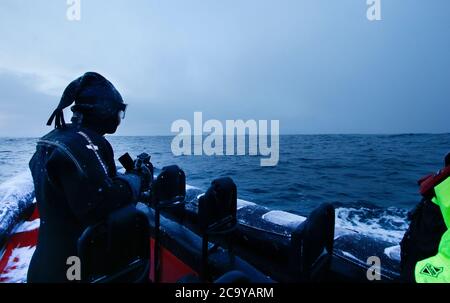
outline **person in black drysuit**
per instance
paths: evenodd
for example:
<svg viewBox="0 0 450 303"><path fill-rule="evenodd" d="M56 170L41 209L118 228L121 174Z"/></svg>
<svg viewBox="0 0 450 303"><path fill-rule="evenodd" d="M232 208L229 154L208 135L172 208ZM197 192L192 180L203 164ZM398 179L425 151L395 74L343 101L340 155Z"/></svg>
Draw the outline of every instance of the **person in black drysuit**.
<svg viewBox="0 0 450 303"><path fill-rule="evenodd" d="M401 270L401 280L412 283L415 282L415 269L417 262L428 258L434 256L438 253L438 249L442 236L447 229L439 206L432 202L429 198L423 197L421 201L417 205L408 215L411 222L400 244L401 250L401 260L400 264ZM450 152L445 158L445 167L450 166ZM419 179L419 185L427 178Z"/></svg>
<svg viewBox="0 0 450 303"><path fill-rule="evenodd" d="M40 226L37 247L32 257L28 272L28 282L68 282L66 275L69 265L65 264L69 256L77 256L77 241L86 227L98 222L115 209L135 202L139 195L145 177L139 173L117 174L112 147L103 135L114 133L119 125L126 108L121 96L112 84L100 74L89 72L70 83L63 93L60 103L46 124L50 126L55 119L55 129L38 141L35 153L29 163L34 182L37 205L40 215ZM71 124L66 125L62 110L74 103L71 109L74 113Z"/></svg>

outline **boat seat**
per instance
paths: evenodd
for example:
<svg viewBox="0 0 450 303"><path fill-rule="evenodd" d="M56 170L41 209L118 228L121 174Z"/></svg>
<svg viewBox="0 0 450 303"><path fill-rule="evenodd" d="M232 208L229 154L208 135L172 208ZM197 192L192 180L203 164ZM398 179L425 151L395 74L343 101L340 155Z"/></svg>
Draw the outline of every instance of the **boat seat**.
<svg viewBox="0 0 450 303"><path fill-rule="evenodd" d="M133 205L119 209L108 215L106 220L86 228L78 241L78 255L81 261L81 267L82 281L93 283L120 282L132 282L137 283L148 282L150 263L150 251L149 224L147 216L141 212Z"/></svg>
<svg viewBox="0 0 450 303"><path fill-rule="evenodd" d="M172 207L183 203L186 195L186 179L184 171L176 165L163 167L160 173L154 182L152 186L152 200L153 206L157 207L161 209L167 207Z"/></svg>
<svg viewBox="0 0 450 303"><path fill-rule="evenodd" d="M183 269L176 267L174 272L168 274L167 271L171 266L161 266L161 280L172 283L183 281L194 283L195 282L212 282L231 270L237 270L248 276L251 283L274 283L272 279L255 267L243 259L236 255L231 261L229 251L219 248L213 252L209 253L208 271L211 278L206 281L202 279L193 277L201 275L202 269L202 246L203 242L199 232L195 232L178 222L168 218L161 214L160 244L162 253L167 252L173 255L168 260L173 260L173 256L190 269L188 273ZM139 208L147 214L150 224L151 233L155 234L155 212L154 208L149 208L140 203ZM162 254L163 258L168 254ZM168 263L162 262L163 265ZM223 247L227 247L224 243Z"/></svg>
<svg viewBox="0 0 450 303"><path fill-rule="evenodd" d="M218 245L216 243L210 250L209 245L209 241L219 240L227 246L227 253L229 254L230 266L232 267L234 257L232 249L232 235L237 226L237 189L235 184L232 179L227 177L214 180L205 194L199 198L198 205L198 222L202 239L202 253L201 278L206 281L212 279L209 275L209 255L214 251L218 249ZM228 269L232 270L233 268Z"/></svg>
<svg viewBox="0 0 450 303"><path fill-rule="evenodd" d="M312 212L305 221L298 226L291 234L291 253L290 262L294 277L297 277L297 281L313 281L323 279L326 272L330 264L333 248L334 238L335 216L334 206L325 203L321 205Z"/></svg>
<svg viewBox="0 0 450 303"><path fill-rule="evenodd" d="M155 228L154 237L155 241L154 250L154 276L152 277L154 282L159 282L161 273L160 246L160 223L161 211L171 208L184 207L186 192L186 179L184 171L175 165L163 167L163 168L152 186L151 195L152 204L155 211Z"/></svg>

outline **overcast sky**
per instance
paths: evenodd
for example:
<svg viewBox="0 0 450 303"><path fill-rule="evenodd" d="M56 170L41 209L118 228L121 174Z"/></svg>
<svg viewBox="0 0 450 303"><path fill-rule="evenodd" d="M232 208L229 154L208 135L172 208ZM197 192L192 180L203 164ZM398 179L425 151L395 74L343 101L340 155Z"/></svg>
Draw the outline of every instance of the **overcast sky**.
<svg viewBox="0 0 450 303"><path fill-rule="evenodd" d="M81 19L78 23L66 19L67 0L0 0L0 136L40 136L51 129L44 125L49 115L58 103L62 91L69 82L87 71L99 71L113 82L130 105L127 117L119 130L118 135L146 135L169 134L171 123L178 118L193 120L193 111L203 111L204 119L279 119L281 133L382 133L449 132L450 88L450 0L382 0L381 21L369 22L366 17L367 0L131 0L81 0ZM66 109L66 120L70 118L71 112Z"/></svg>

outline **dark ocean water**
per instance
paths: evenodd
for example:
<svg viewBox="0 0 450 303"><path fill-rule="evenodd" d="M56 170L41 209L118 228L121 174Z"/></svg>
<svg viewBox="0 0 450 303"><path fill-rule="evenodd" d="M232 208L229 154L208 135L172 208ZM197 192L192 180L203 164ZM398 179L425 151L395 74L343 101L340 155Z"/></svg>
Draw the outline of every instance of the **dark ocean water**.
<svg viewBox="0 0 450 303"><path fill-rule="evenodd" d="M407 226L406 214L420 199L418 194L417 181L423 175L436 171L442 167L445 154L450 151L450 134L435 135L288 135L280 137L280 161L276 167L260 167L260 156L173 156L170 146L173 137L108 137L115 150L115 158L128 151L133 157L144 150L152 155L152 163L158 168L176 163L186 172L188 184L206 190L213 178L227 176L232 177L237 184L239 198L273 208L306 215L322 202L331 202L339 209L337 216L337 224L345 225L371 233L391 231L390 237L399 238ZM28 162L34 152L36 139L0 138L0 185L27 170Z"/></svg>

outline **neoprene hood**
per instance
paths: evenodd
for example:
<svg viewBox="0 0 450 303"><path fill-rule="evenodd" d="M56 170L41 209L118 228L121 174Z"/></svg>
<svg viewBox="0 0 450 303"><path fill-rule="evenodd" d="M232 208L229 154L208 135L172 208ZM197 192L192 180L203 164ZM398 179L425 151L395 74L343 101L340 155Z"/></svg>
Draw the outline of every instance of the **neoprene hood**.
<svg viewBox="0 0 450 303"><path fill-rule="evenodd" d="M81 124L85 127L93 129L103 134L108 133L114 133L120 123L119 112L125 112L127 106L123 101L122 97L113 84L100 74L93 72L88 72L76 79L69 84L64 91L59 104L52 114L46 125L51 125L54 119L56 128L62 128L66 126L63 114L63 109L75 103L71 108L76 118L75 122Z"/></svg>

